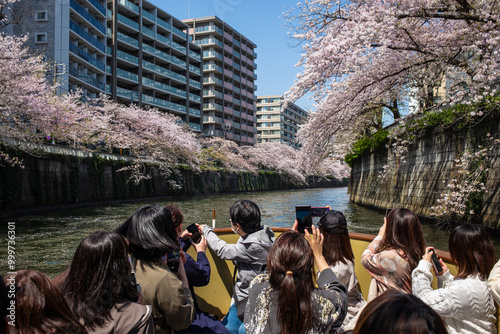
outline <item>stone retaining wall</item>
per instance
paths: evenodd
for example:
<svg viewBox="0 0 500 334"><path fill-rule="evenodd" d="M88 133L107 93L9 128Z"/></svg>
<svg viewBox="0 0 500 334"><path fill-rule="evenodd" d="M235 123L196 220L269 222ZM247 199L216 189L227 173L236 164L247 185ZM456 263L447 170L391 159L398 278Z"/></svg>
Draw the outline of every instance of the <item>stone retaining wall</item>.
<svg viewBox="0 0 500 334"><path fill-rule="evenodd" d="M447 185L457 167L454 160L460 157L464 150L477 148L488 132L498 137L500 120L496 118L485 121L473 128L467 129L453 129L429 131L424 138L417 141L416 145L410 149L405 160L401 162L399 168L384 180L378 176L387 162L387 149L379 148L365 154L354 161L349 184L350 200L356 203L382 209L401 206L412 210L419 215L428 217L431 213L430 207L437 205L437 199L448 190ZM498 147L494 151L492 163L485 185L487 190L482 200L481 222L486 225L500 228L500 154Z"/></svg>

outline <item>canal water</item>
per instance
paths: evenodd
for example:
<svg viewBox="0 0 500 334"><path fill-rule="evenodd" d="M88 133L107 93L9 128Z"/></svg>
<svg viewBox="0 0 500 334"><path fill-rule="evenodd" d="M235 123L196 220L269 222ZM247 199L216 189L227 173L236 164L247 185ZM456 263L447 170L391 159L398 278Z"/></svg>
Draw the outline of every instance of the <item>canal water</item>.
<svg viewBox="0 0 500 334"><path fill-rule="evenodd" d="M160 200L147 200L140 202L106 205L93 207L64 210L41 215L18 216L1 222L0 237L0 274L5 275L9 270L7 260L7 227L15 231L15 269L37 269L53 277L63 271L69 263L78 244L88 235L99 230L111 231L122 223L137 209L146 204L153 203L164 205L168 203L176 203L184 213L186 226L192 222L212 225L212 210L216 211L216 227L230 227L228 209L235 200L248 199L257 203L261 210L263 224L274 226L287 227L291 226L295 218L295 205L329 206L333 209L343 212L347 219L349 231L376 234L383 223L384 213L350 203L346 188L327 188L325 189L313 189L225 194L212 196L171 198ZM443 250L448 250L448 232L424 223L423 228L427 244ZM315 218L315 224L319 218Z"/></svg>

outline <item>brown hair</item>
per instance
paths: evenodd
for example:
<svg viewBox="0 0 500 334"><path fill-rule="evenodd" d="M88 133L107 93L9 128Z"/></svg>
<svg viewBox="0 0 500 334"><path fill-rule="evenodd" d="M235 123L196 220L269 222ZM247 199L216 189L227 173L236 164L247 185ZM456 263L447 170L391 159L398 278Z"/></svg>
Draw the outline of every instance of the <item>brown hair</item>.
<svg viewBox="0 0 500 334"><path fill-rule="evenodd" d="M452 258L458 266L458 272L454 279L462 279L472 275L478 274L483 279L487 279L489 274L496 262L496 257L494 247L485 229L481 225L465 224L455 228L451 233L449 237L449 246L450 254Z"/></svg>
<svg viewBox="0 0 500 334"><path fill-rule="evenodd" d="M177 205L173 204L169 204L165 207L170 211L172 218L172 222L173 226L177 229L182 223L183 225L184 218L183 214L179 207Z"/></svg>
<svg viewBox="0 0 500 334"><path fill-rule="evenodd" d="M389 289L368 303L361 313L354 329L353 334L362 334L366 333L375 334L397 334L401 333L410 334L447 334L448 332L445 324L441 317L428 305L417 297L411 294L407 294L395 289Z"/></svg>
<svg viewBox="0 0 500 334"><path fill-rule="evenodd" d="M316 318L313 312L311 299L311 295L313 288L312 267L313 269L314 259L312 251L304 236L294 231L288 231L281 234L275 241L270 250L268 257L268 268L270 285L273 290L278 292L278 313L277 317L281 327L281 333L286 334L299 333L301 334L306 333L312 328Z"/></svg>
<svg viewBox="0 0 500 334"><path fill-rule="evenodd" d="M26 334L55 333L72 333L85 334L89 332L79 323L78 319L74 316L65 300L59 291L53 284L47 275L35 270L20 270L13 278L11 274L3 278L7 285L11 283L7 279L15 279L15 299L16 325L14 333Z"/></svg>
<svg viewBox="0 0 500 334"><path fill-rule="evenodd" d="M324 237L323 254L329 266L333 266L339 262L346 263L349 261L354 262L354 255L352 249L348 232L347 228L339 228L340 233L330 233L324 230L319 227Z"/></svg>
<svg viewBox="0 0 500 334"><path fill-rule="evenodd" d="M416 215L411 210L402 208L396 208L391 211L386 220L385 236L376 252L378 253L384 250L394 249L396 250L401 249L410 265L411 271L415 268L425 252L426 245L420 221Z"/></svg>

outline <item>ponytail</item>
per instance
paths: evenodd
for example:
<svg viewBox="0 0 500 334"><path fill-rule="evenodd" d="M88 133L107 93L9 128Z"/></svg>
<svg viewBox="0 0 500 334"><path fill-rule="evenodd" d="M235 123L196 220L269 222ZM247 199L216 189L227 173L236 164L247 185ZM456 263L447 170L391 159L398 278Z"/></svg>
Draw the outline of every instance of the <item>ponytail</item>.
<svg viewBox="0 0 500 334"><path fill-rule="evenodd" d="M270 284L273 290L278 293L278 298L277 302L278 306L277 318L281 328L280 333L287 334L305 334L313 327L315 315L312 306L312 292L313 286L312 271L314 260L311 248L303 236L293 231L282 233L273 245L270 251L268 259L269 277Z"/></svg>

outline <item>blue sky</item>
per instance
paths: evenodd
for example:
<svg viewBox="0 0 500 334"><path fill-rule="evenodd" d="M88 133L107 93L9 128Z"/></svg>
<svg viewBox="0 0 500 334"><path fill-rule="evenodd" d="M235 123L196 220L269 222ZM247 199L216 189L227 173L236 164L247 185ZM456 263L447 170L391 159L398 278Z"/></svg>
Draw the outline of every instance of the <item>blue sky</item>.
<svg viewBox="0 0 500 334"><path fill-rule="evenodd" d="M155 5L179 19L202 17L215 15L226 22L240 33L249 39L257 45L257 88L256 95L266 95L283 94L292 86L296 75L301 69L294 65L299 61L302 50L300 46L294 47L297 43L286 34L287 30L284 26L285 21L281 16L286 9L294 6L298 0L208 0L149 0ZM306 98L303 98L296 102L301 107L307 109L313 108L313 101Z"/></svg>

